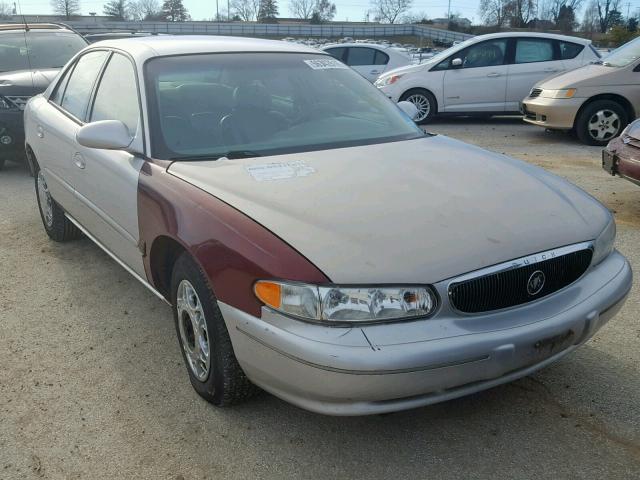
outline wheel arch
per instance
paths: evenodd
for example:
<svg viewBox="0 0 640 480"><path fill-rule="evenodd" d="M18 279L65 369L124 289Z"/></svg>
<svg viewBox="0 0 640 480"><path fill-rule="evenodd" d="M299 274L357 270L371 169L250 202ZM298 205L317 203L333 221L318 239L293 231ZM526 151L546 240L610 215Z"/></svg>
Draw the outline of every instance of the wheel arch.
<svg viewBox="0 0 640 480"><path fill-rule="evenodd" d="M37 159L33 150L29 144L25 142L25 153L27 161L28 166L32 176L35 176L36 169L39 165Z"/></svg>
<svg viewBox="0 0 640 480"><path fill-rule="evenodd" d="M181 254L189 251L185 246L174 238L167 235L160 235L154 239L149 250L149 269L154 288L171 304L171 278L174 266Z"/></svg>
<svg viewBox="0 0 640 480"><path fill-rule="evenodd" d="M411 92L416 91L421 91L426 92L433 96L435 103L435 110L434 114L440 113L439 112L439 107L437 95L431 90L429 88L419 87L411 87L406 90L400 95L399 100L399 101L406 96Z"/></svg>
<svg viewBox="0 0 640 480"><path fill-rule="evenodd" d="M605 93L603 94L599 94L591 97L580 106L574 118L574 128L576 128L578 120L584 109L594 102L601 100L609 100L618 103L625 111L627 115L629 123L633 121L636 117L636 112L631 102L625 97L619 94L609 93Z"/></svg>

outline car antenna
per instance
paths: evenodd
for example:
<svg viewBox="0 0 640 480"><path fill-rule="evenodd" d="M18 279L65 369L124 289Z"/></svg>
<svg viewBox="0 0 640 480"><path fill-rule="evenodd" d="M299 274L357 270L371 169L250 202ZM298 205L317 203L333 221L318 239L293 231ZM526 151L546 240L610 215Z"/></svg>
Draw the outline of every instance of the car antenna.
<svg viewBox="0 0 640 480"><path fill-rule="evenodd" d="M20 0L16 0L20 15L23 21L24 26L24 30L23 34L26 52L26 56L29 69L31 73L31 78L32 88L36 89L35 88L35 84L33 70L31 63L31 60L29 51L29 47L27 37L27 32L29 31L29 27L25 17L22 11ZM15 1L14 4L15 6Z"/></svg>

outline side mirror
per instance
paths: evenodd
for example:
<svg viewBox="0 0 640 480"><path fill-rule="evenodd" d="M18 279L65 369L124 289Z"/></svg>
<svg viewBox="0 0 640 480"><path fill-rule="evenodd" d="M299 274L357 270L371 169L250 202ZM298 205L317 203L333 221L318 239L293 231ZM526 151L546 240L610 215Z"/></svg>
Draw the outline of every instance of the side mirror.
<svg viewBox="0 0 640 480"><path fill-rule="evenodd" d="M104 120L86 124L79 129L76 134L76 140L81 145L89 148L115 150L126 150L131 144L133 139L124 123L118 120Z"/></svg>
<svg viewBox="0 0 640 480"><path fill-rule="evenodd" d="M412 102L405 101L401 101L397 103L398 108L406 114L410 119L415 120L418 116L419 112L417 108Z"/></svg>
<svg viewBox="0 0 640 480"><path fill-rule="evenodd" d="M451 62L451 66L454 67L461 67L463 64L463 62L461 58L454 58Z"/></svg>

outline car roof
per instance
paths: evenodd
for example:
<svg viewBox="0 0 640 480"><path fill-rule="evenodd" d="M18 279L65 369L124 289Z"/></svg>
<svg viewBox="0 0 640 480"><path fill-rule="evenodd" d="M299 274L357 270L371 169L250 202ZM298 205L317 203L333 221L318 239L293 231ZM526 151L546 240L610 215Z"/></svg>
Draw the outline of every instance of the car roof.
<svg viewBox="0 0 640 480"><path fill-rule="evenodd" d="M50 31L74 31L69 27L63 24L47 23L14 23L12 24L0 24L0 33L4 31L15 31L34 30L43 31L41 30Z"/></svg>
<svg viewBox="0 0 640 480"><path fill-rule="evenodd" d="M375 43L357 42L348 42L344 43L336 43L323 45L322 50L327 48L346 47L363 47L374 48L382 50L387 50L391 48L391 44L385 44L383 45Z"/></svg>
<svg viewBox="0 0 640 480"><path fill-rule="evenodd" d="M557 34L536 32L501 32L499 33L495 33L482 35L471 37L474 41L478 41L496 38L526 37L531 38L546 38L566 41L576 43L584 44L586 45L591 43L592 40L578 37Z"/></svg>
<svg viewBox="0 0 640 480"><path fill-rule="evenodd" d="M250 38L217 36L167 35L163 36L152 36L121 39L105 40L92 44L90 48L108 47L123 50L139 61L143 61L150 57L177 55L207 53L246 52L319 53L323 53L316 49L295 43L281 41Z"/></svg>

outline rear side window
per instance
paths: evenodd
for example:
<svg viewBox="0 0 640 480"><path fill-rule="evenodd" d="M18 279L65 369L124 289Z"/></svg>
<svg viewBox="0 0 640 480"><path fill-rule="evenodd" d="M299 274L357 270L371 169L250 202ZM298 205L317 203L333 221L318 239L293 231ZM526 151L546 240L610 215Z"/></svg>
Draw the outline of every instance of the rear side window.
<svg viewBox="0 0 640 480"><path fill-rule="evenodd" d="M582 51L584 49L584 45L577 44L569 42L565 42L561 41L560 43L559 41L561 58L563 60L573 59L579 55Z"/></svg>
<svg viewBox="0 0 640 480"><path fill-rule="evenodd" d="M93 87L97 77L108 55L107 51L93 51L84 55L78 60L74 69L68 81L60 104L62 108L80 120L84 120Z"/></svg>
<svg viewBox="0 0 640 480"><path fill-rule="evenodd" d="M136 78L132 63L127 58L120 54L114 54L108 63L98 87L91 115L90 121L111 120L121 120L127 127L130 134L134 136L138 127L140 115Z"/></svg>
<svg viewBox="0 0 640 480"><path fill-rule="evenodd" d="M515 64L542 62L554 60L554 46L552 40L544 39L518 39L516 45Z"/></svg>
<svg viewBox="0 0 640 480"><path fill-rule="evenodd" d="M376 65L384 65L388 64L389 60L389 56L385 53L378 50L376 50L374 61L375 66Z"/></svg>
<svg viewBox="0 0 640 480"><path fill-rule="evenodd" d="M355 66L374 65L375 60L376 50L370 48L360 47L353 47L349 49L347 64L350 66Z"/></svg>
<svg viewBox="0 0 640 480"><path fill-rule="evenodd" d="M345 54L347 49L344 47L339 47L335 48L330 48L325 51L328 53L339 60L344 62L344 60Z"/></svg>

